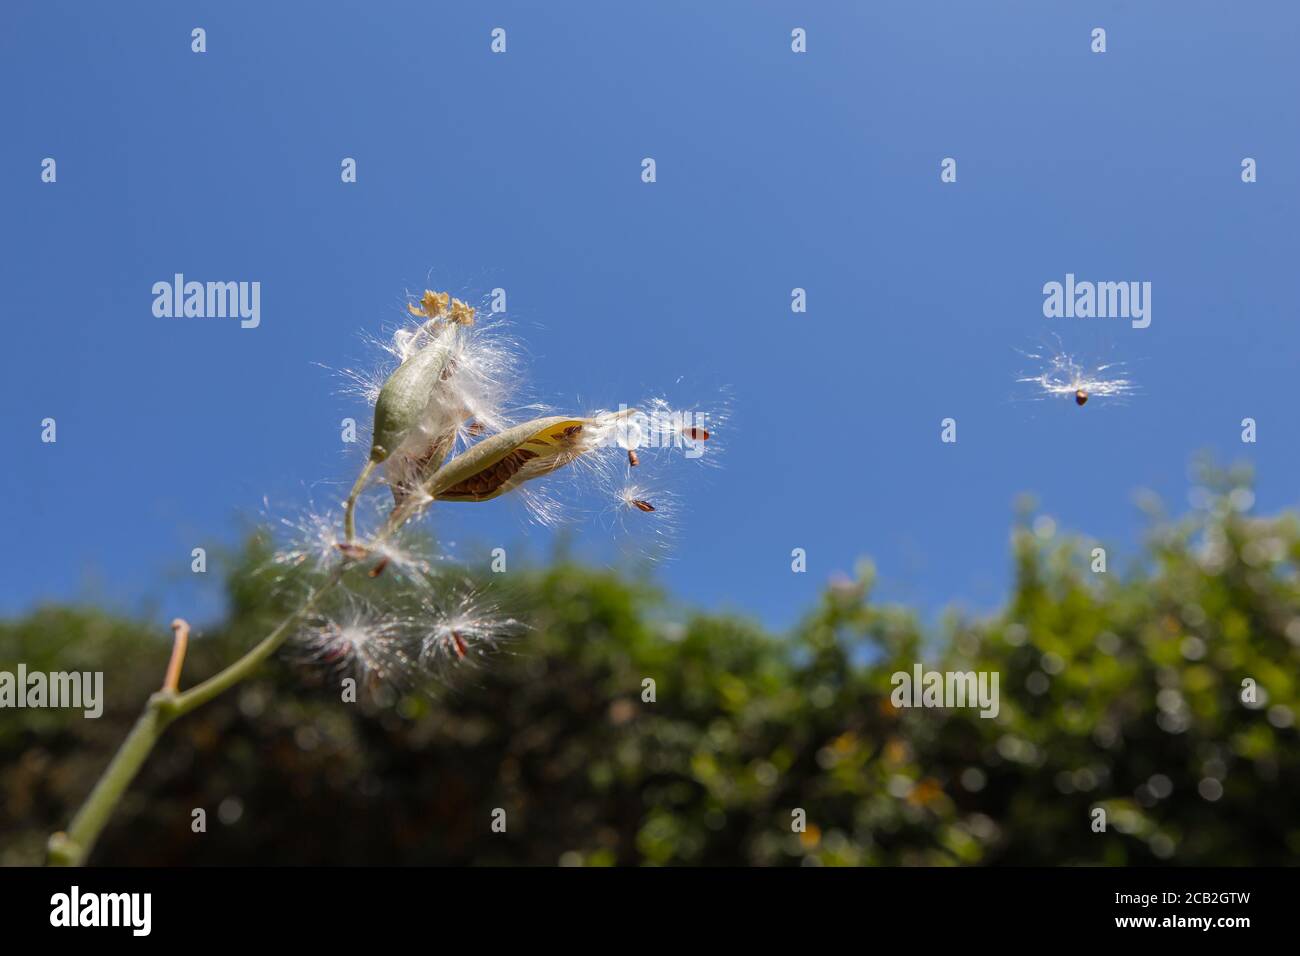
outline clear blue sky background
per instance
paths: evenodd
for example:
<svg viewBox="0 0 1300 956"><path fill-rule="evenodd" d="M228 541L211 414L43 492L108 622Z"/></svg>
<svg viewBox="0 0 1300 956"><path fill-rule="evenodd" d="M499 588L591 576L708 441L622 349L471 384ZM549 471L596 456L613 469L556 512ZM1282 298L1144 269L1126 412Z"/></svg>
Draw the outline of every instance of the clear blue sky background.
<svg viewBox="0 0 1300 956"><path fill-rule="evenodd" d="M1190 459L1201 448L1257 464L1260 510L1295 504L1299 456L1295 242L1300 154L1300 4L1285 2L424 3L7 3L0 10L0 273L4 287L3 422L5 558L0 613L76 596L157 615L216 613L221 581L189 574L190 548L233 544L265 495L283 505L328 500L355 469L339 441L339 418L359 412L324 369L366 357L356 335L397 319L403 292L431 284L475 296L505 286L540 396L561 404L615 404L663 387L690 401L730 384L734 409L724 467L691 488L675 560L656 573L676 593L699 606L742 609L778 626L794 621L832 574L872 555L886 596L937 608L996 606L1009 582L1008 530L1017 493L1031 491L1062 526L1083 529L1131 554L1143 528L1132 492L1149 487L1184 509ZM1127 361L1143 391L1124 406L1016 403L1017 353L1052 332ZM1083 278L1153 282L1153 324L1043 318L1041 285L1069 271ZM263 325L154 318L150 286L178 271L193 279L261 281ZM455 519L464 537L549 553L555 536L523 527L519 510L497 502ZM575 528L578 551L606 559L599 525ZM1242 417L1259 420L1259 445L1239 443ZM958 419L958 444L939 443L942 417ZM808 289L808 314L790 313L790 289ZM343 156L358 159L359 183L339 182ZM942 157L958 159L958 183L940 184ZM790 573L791 548L807 548L808 574ZM1089 52L1092 27L1108 29L1108 53ZM1259 183L1240 182L1242 157L1258 159ZM489 53L489 31L508 30L508 53ZM58 184L40 183L40 161L58 159ZM190 53L192 27L207 28L208 53ZM789 51L794 26L808 29L808 54ZM58 419L58 444L39 442L44 417ZM640 182L644 156L658 160L658 183Z"/></svg>

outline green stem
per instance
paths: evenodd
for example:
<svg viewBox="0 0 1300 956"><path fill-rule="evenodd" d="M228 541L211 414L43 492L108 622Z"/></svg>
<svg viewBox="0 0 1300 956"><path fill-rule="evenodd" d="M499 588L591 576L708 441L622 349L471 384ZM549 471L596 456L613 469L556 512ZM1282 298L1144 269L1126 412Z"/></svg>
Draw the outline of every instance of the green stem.
<svg viewBox="0 0 1300 956"><path fill-rule="evenodd" d="M163 714L161 704L162 692L153 695L128 736L65 833L56 833L50 839L48 847L50 864L76 866L81 865L99 833L103 829L125 790L151 751L156 741L172 718Z"/></svg>
<svg viewBox="0 0 1300 956"><path fill-rule="evenodd" d="M351 544L355 538L355 528L354 515L356 503L377 462L373 458L368 460L354 484L345 505L344 522L345 540L347 544Z"/></svg>
<svg viewBox="0 0 1300 956"><path fill-rule="evenodd" d="M181 694L164 691L153 694L132 730L66 831L53 834L47 844L50 864L79 866L83 863L125 792L167 726L176 719L206 703L249 676L285 642L294 624L314 607L322 595L338 583L350 562L346 561L326 581L252 649L219 673ZM354 515L355 505L377 462L370 459L354 483L346 503L344 522L347 543L351 544L355 537ZM401 521L393 521L401 509L397 509L376 537L376 542L386 540L411 513L401 512Z"/></svg>
<svg viewBox="0 0 1300 956"><path fill-rule="evenodd" d="M224 670L182 694L161 691L152 695L138 720L67 830L53 835L47 844L50 864L77 866L82 864L133 779L167 726L176 719L202 705L249 676L286 641L294 623L311 610L323 594L338 583L342 575L341 568L309 595L302 605L289 615L258 644Z"/></svg>

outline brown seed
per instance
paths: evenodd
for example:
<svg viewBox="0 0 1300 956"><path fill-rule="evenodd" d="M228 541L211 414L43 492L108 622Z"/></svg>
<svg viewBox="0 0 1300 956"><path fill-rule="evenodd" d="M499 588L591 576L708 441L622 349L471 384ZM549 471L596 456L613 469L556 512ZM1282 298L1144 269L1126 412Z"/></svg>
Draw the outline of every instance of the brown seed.
<svg viewBox="0 0 1300 956"><path fill-rule="evenodd" d="M358 560L366 557L369 553L369 549L361 545L355 543L341 542L336 542L335 547L347 558L354 560Z"/></svg>
<svg viewBox="0 0 1300 956"><path fill-rule="evenodd" d="M463 660L467 653L467 647L465 642L461 635L457 632L453 631L451 635L454 643L454 649L458 659Z"/></svg>
<svg viewBox="0 0 1300 956"><path fill-rule="evenodd" d="M454 486L443 491L441 496L447 498L473 498L490 495L514 476L530 460L539 456L527 449L519 448L512 452L494 465L488 467Z"/></svg>
<svg viewBox="0 0 1300 956"><path fill-rule="evenodd" d="M1075 395L1075 401L1080 406L1084 405L1087 401L1089 397L1088 392L1082 389L1077 389Z"/></svg>
<svg viewBox="0 0 1300 956"><path fill-rule="evenodd" d="M689 427L682 430L684 435L689 439L703 441L709 439L710 434L706 429L698 427Z"/></svg>
<svg viewBox="0 0 1300 956"><path fill-rule="evenodd" d="M468 435L476 437L482 435L486 430L486 426L476 421L469 424L466 429Z"/></svg>
<svg viewBox="0 0 1300 956"><path fill-rule="evenodd" d="M629 465L634 467L639 465L639 458L635 451L629 448L627 453Z"/></svg>
<svg viewBox="0 0 1300 956"><path fill-rule="evenodd" d="M390 560L389 557L385 556L371 568L367 575L371 578L376 578L381 575L388 565Z"/></svg>
<svg viewBox="0 0 1300 956"><path fill-rule="evenodd" d="M648 502L640 499L632 499L631 504L643 512L654 512L655 508Z"/></svg>

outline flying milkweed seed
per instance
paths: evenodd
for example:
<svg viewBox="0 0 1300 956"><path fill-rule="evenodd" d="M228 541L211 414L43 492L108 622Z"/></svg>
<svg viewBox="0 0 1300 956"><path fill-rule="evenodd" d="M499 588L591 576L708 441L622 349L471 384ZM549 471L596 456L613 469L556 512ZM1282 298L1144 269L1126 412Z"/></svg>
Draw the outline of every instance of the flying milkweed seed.
<svg viewBox="0 0 1300 956"><path fill-rule="evenodd" d="M1121 400L1139 390L1133 381L1125 373L1125 365L1121 361L1096 364L1065 351L1059 337L1053 336L1053 341L1034 351L1020 353L1035 364L1034 368L1018 375L1017 382L1033 386L1036 394L1028 397L1050 399L1056 397L1073 398L1076 404L1081 406L1094 400L1100 401Z"/></svg>
<svg viewBox="0 0 1300 956"><path fill-rule="evenodd" d="M639 457L634 449L628 449L627 456L629 465L634 467L639 465Z"/></svg>
<svg viewBox="0 0 1300 956"><path fill-rule="evenodd" d="M467 646L463 638L459 632L453 631L451 635L454 645L455 652L459 660L464 660L467 653Z"/></svg>
<svg viewBox="0 0 1300 956"><path fill-rule="evenodd" d="M335 546L338 551L345 557L352 560L359 560L367 557L370 553L370 549L362 545L348 542L336 542Z"/></svg>
<svg viewBox="0 0 1300 956"><path fill-rule="evenodd" d="M371 568L367 575L371 578L376 578L382 574L390 562L390 558L385 556Z"/></svg>
<svg viewBox="0 0 1300 956"><path fill-rule="evenodd" d="M682 434L689 439L703 441L709 439L710 434L706 429L699 427L683 427Z"/></svg>
<svg viewBox="0 0 1300 956"><path fill-rule="evenodd" d="M630 503L643 512L654 512L655 508L647 501L640 499L633 499Z"/></svg>

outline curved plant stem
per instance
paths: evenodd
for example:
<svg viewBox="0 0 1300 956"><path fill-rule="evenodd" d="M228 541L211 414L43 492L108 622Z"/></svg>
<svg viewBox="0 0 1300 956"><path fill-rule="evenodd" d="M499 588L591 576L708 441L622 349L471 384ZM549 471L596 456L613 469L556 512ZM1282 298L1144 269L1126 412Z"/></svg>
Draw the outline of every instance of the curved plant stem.
<svg viewBox="0 0 1300 956"><path fill-rule="evenodd" d="M73 819L66 832L55 833L48 842L49 862L54 865L81 865L117 806L122 796L168 725L178 718L202 705L249 676L287 640L293 625L313 608L321 596L339 582L343 572L341 568L309 594L302 604L282 621L260 642L240 658L214 676L179 695L168 686L150 697L141 715L87 799ZM169 667L168 684L172 684Z"/></svg>
<svg viewBox="0 0 1300 956"><path fill-rule="evenodd" d="M163 716L160 701L165 695L160 692L151 697L145 709L89 797L74 818L67 832L55 833L48 842L49 862L53 865L80 865L115 808L121 796L147 757L169 720Z"/></svg>
<svg viewBox="0 0 1300 956"><path fill-rule="evenodd" d="M345 504L344 519L345 542L350 545L355 539L355 505L369 478L377 461L373 459L369 459L354 483Z"/></svg>
<svg viewBox="0 0 1300 956"><path fill-rule="evenodd" d="M49 862L57 865L79 865L83 863L125 792L167 726L181 716L211 700L250 675L286 641L293 625L313 608L322 595L337 584L354 558L345 550L344 563L258 644L218 674L182 693L176 692L189 626L177 630L173 654L162 690L152 695L139 719L66 831L53 834L48 843ZM422 512L444 488L492 458L497 451L502 453L541 427L567 420L559 415L524 423L476 445L440 469L426 483L426 496L416 497L395 508L372 542L379 543L394 535L402 525ZM354 508L377 463L371 458L355 480L344 508L345 543L351 546L355 537Z"/></svg>

